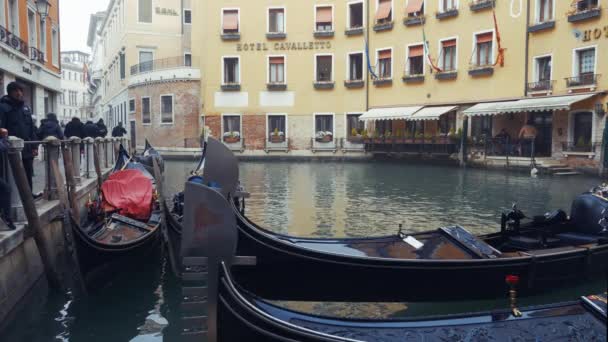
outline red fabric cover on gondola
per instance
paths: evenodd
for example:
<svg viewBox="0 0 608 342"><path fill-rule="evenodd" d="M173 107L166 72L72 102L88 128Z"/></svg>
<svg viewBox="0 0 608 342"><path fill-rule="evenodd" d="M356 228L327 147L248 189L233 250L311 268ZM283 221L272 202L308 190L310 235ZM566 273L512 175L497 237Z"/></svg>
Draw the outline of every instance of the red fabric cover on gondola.
<svg viewBox="0 0 608 342"><path fill-rule="evenodd" d="M102 186L102 191L104 202L104 207L108 212L119 208L119 214L124 216L143 221L147 221L151 215L153 191L152 181L139 170L128 169L111 174Z"/></svg>

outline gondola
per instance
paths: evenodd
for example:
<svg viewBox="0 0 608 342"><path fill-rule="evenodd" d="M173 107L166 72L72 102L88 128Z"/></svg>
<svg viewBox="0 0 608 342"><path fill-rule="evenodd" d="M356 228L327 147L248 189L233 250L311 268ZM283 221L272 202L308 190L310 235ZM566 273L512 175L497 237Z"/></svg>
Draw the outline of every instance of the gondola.
<svg viewBox="0 0 608 342"><path fill-rule="evenodd" d="M156 253L160 242L160 228L162 214L156 192L156 180L148 170L149 165L145 165L129 155L121 144L114 168L100 189L98 198L87 201L88 215L85 225L76 225L75 238L81 271L88 286L111 275L117 268L133 264L140 257L144 260L152 253ZM147 146L145 153L160 160L158 153L151 146Z"/></svg>
<svg viewBox="0 0 608 342"><path fill-rule="evenodd" d="M217 328L218 342L239 341L254 341L347 342L362 341L379 342L424 341L483 341L487 340L508 341L605 341L607 336L606 327L606 294L582 297L579 301L526 308L519 310L507 309L488 312L410 319L376 320L332 318L300 313L274 305L242 289L230 272L230 268L223 263L220 272Z"/></svg>
<svg viewBox="0 0 608 342"><path fill-rule="evenodd" d="M503 216L500 232L476 237L460 226L445 227L431 231L409 234L401 231L392 236L367 238L329 239L299 238L275 233L258 226L245 216L243 200L231 200L238 187L238 165L236 159L224 145L213 139L209 139L205 156L204 181L220 183L222 194L228 197L238 225L238 255L257 256L256 268L234 266L234 275L241 285L264 298L273 300L342 301L409 301L495 298L504 292L504 277L509 274L519 275L525 285L520 292L525 295L558 288L569 283L605 275L608 270L608 244L606 238L606 221L604 211L608 206L608 201L599 193L587 193L575 198L570 218L561 210L527 220L522 212L516 208ZM179 232L179 221L168 221Z"/></svg>

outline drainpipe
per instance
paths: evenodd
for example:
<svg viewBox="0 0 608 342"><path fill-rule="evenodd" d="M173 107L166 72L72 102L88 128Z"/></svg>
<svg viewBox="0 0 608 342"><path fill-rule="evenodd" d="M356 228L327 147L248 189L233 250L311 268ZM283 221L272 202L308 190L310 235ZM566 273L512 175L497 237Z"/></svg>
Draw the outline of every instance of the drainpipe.
<svg viewBox="0 0 608 342"><path fill-rule="evenodd" d="M369 14L370 12L369 5L370 7L370 1L372 0L367 0L366 2L365 0L366 6L366 31L365 33L367 45L367 51L364 52L369 55L369 43L370 45L369 36L369 29L371 25ZM366 112L369 111L369 84L370 78L369 71L368 67L365 68L366 72L366 82L365 86L366 90L366 102L365 104ZM361 62L364 62L367 64L367 59ZM364 57L367 58L367 56Z"/></svg>
<svg viewBox="0 0 608 342"><path fill-rule="evenodd" d="M525 81L524 88L524 96L527 97L528 95L528 91L527 87L529 79L529 43L530 33L528 32L528 28L530 21L530 0L526 0L526 7L527 5L526 13L526 17L525 32L526 36L525 41L525 64L524 73L525 73L524 77Z"/></svg>

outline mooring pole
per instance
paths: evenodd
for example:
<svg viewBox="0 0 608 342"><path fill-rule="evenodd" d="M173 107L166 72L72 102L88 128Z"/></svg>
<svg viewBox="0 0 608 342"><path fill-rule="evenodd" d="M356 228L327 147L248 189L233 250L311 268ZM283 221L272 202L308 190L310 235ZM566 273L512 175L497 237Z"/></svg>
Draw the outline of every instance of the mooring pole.
<svg viewBox="0 0 608 342"><path fill-rule="evenodd" d="M73 165L72 156L73 146L69 146L74 142L70 142L62 148L62 151L67 187L69 204L75 221L80 224L80 214L77 202L76 193L76 189L77 185L76 178L74 174L75 167ZM79 148L79 142L76 146Z"/></svg>
<svg viewBox="0 0 608 342"><path fill-rule="evenodd" d="M71 158L71 164L72 162L74 180L76 185L81 185L81 148L82 140L78 137L72 137L70 138Z"/></svg>
<svg viewBox="0 0 608 342"><path fill-rule="evenodd" d="M59 274L50 261L54 259L44 240L41 224L32 194L32 190L27 179L21 155L24 145L24 140L14 137L9 137L10 148L8 153L12 174L20 196L28 223L25 232L26 237L33 237L41 258L47 279L51 288L61 290L61 283Z"/></svg>

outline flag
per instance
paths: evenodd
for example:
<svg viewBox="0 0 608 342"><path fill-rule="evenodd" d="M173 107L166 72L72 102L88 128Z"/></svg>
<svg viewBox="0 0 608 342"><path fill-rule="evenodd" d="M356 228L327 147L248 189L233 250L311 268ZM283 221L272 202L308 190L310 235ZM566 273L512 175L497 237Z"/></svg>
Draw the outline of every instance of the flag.
<svg viewBox="0 0 608 342"><path fill-rule="evenodd" d="M504 59L504 54L506 49L503 48L501 44L501 37L497 21L496 14L495 10L493 10L493 17L495 28L497 44L498 44L498 53L494 66L499 65L504 68L505 57Z"/></svg>
<svg viewBox="0 0 608 342"><path fill-rule="evenodd" d="M97 85L93 82L92 77L89 71L88 65L85 63L83 63L84 83L87 84L88 84L89 88L94 91L96 88L97 90Z"/></svg>
<svg viewBox="0 0 608 342"><path fill-rule="evenodd" d="M430 65L431 69L431 74L433 70L434 70L438 72L442 72L442 69L435 65L433 61L430 53L430 49L426 37L424 27L422 28L423 38L423 42L424 52L426 56L428 64Z"/></svg>
<svg viewBox="0 0 608 342"><path fill-rule="evenodd" d="M365 47L367 62L367 64L368 70L373 79L378 79L378 77L375 73L372 66L369 51L369 46L366 38L364 36Z"/></svg>

